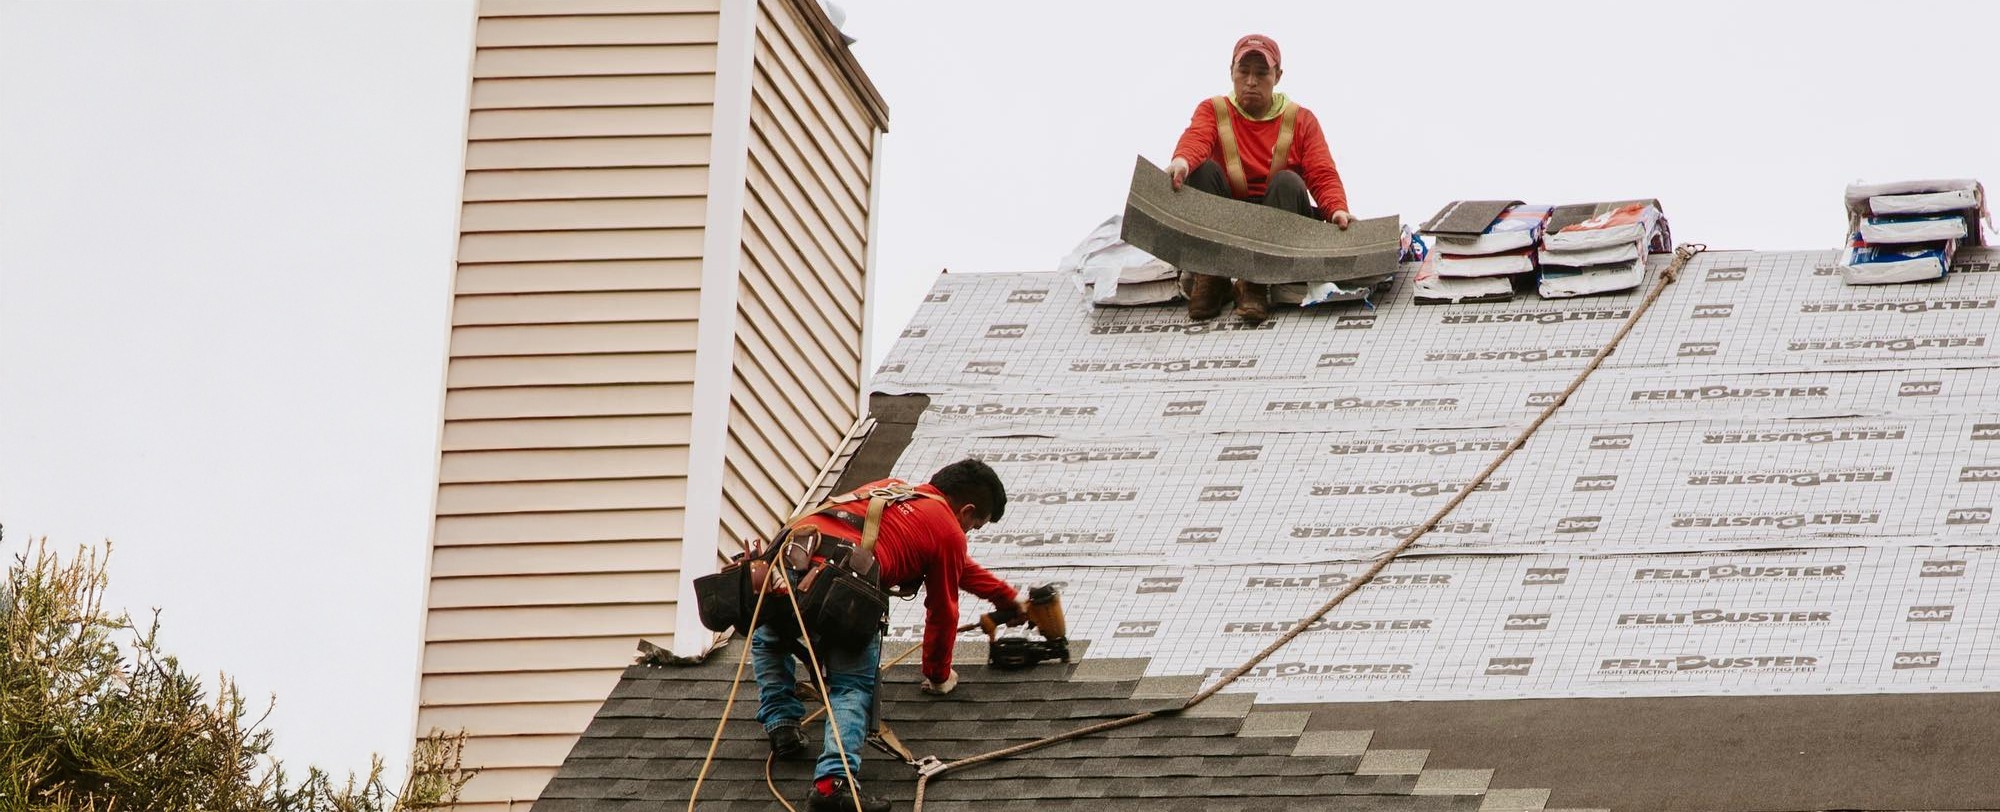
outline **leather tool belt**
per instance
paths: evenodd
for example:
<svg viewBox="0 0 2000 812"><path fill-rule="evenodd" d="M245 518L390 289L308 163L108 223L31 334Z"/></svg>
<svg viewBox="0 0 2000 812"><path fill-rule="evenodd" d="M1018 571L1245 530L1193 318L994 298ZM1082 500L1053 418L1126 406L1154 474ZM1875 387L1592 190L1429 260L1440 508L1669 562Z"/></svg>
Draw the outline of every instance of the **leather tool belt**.
<svg viewBox="0 0 2000 812"><path fill-rule="evenodd" d="M784 606L768 606L757 614L758 625L770 625L791 637L802 631L829 646L852 649L862 646L886 626L888 595L880 586L880 571L874 553L882 515L888 506L918 498L943 499L901 484L861 490L833 498L809 514L832 517L860 531L858 542L828 536L812 525L793 521L770 546L755 543L717 572L694 580L697 606L703 625L715 633L733 629L747 636L752 630L750 623L759 596L788 603L783 579L773 578L770 567L783 566L791 578L806 629L797 630L797 620Z"/></svg>

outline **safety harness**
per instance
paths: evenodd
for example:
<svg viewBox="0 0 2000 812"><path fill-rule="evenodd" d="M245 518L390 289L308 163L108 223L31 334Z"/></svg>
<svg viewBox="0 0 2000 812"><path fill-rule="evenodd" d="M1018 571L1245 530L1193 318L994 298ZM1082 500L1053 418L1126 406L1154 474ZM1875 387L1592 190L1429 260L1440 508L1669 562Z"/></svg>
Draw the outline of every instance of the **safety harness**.
<svg viewBox="0 0 2000 812"><path fill-rule="evenodd" d="M1227 96L1216 96L1211 99L1216 121L1218 138L1223 154L1225 172L1233 197L1240 199L1249 196L1249 181L1242 164L1233 126L1233 105ZM1265 180L1286 168L1299 109L1298 105L1287 102L1279 117L1279 130L1269 171Z"/></svg>
<svg viewBox="0 0 2000 812"><path fill-rule="evenodd" d="M863 645L886 621L889 592L880 585L880 569L874 553L884 513L890 506L917 499L930 499L949 505L941 495L923 491L899 481L862 489L831 498L787 526L768 549L750 548L716 574L697 579L695 585L702 624L715 632L734 628L747 636L756 624L748 622L759 596L796 591L803 614L796 632L814 634L834 645L849 647ZM804 519L815 515L835 519L859 532L858 541L832 537ZM782 566L796 578L776 579L768 577L770 566Z"/></svg>

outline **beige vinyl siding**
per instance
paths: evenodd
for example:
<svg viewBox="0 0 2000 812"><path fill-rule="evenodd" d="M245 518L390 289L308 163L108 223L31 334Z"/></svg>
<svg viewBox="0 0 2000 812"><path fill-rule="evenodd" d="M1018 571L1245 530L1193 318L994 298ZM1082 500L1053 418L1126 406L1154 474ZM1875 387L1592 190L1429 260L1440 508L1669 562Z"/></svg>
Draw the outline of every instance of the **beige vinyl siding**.
<svg viewBox="0 0 2000 812"><path fill-rule="evenodd" d="M704 226L706 222L719 0L481 0L477 22L432 554L419 689L418 729L467 730L466 763L483 771L466 789L460 809L524 811L551 777L644 638L670 645L677 612Z"/></svg>
<svg viewBox="0 0 2000 812"><path fill-rule="evenodd" d="M760 3L755 31L735 362L725 453L721 551L727 555L741 538L770 535L803 496L855 420L861 374L864 277L874 124L828 53L813 38L797 6L784 0Z"/></svg>

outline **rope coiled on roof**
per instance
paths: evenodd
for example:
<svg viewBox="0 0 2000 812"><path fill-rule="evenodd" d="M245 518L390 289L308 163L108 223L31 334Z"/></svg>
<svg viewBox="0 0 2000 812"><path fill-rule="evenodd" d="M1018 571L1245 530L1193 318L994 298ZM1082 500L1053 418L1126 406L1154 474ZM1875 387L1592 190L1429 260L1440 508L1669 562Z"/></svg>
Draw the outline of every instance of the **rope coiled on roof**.
<svg viewBox="0 0 2000 812"><path fill-rule="evenodd" d="M1475 492L1565 404L1616 349L1694 257L1706 249L1704 244L1683 244L1675 250L1674 258L1647 294L1608 341L1552 402L1464 487L1395 546L1376 558L1375 563L1315 610L1293 624L1286 633L1176 709L1165 711L1149 711L1095 724L1045 738L949 762L919 773L913 811L922 812L928 782L935 777L982 763L998 760L1069 740L1138 724L1158 717L1183 712L1211 698L1285 646L1380 574L1386 567L1430 532Z"/></svg>

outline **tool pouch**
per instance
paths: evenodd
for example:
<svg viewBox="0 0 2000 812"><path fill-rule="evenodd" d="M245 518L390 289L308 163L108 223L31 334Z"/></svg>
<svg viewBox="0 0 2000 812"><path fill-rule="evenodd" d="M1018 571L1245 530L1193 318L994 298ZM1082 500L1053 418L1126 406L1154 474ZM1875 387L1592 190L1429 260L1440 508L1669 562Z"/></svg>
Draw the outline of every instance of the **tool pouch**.
<svg viewBox="0 0 2000 812"><path fill-rule="evenodd" d="M717 572L695 579L693 585L696 595L698 613L703 626L713 632L721 632L733 629L747 634L751 611L756 599L750 588L750 566L742 560L730 562Z"/></svg>
<svg viewBox="0 0 2000 812"><path fill-rule="evenodd" d="M747 637L753 631L751 623L761 585L765 582L773 554L759 547L738 555L716 573L699 577L693 582L699 618L703 626L713 632L721 632L733 629ZM781 590L773 593L781 595Z"/></svg>
<svg viewBox="0 0 2000 812"><path fill-rule="evenodd" d="M865 646L873 636L881 631L888 610L888 596L873 581L839 566L826 563L818 566L800 583L800 608L810 632L827 646L850 650Z"/></svg>
<svg viewBox="0 0 2000 812"><path fill-rule="evenodd" d="M795 543L787 546L785 554L788 559L800 557L803 551L809 550L808 565L794 569L807 572L797 585L800 607L808 632L831 646L852 649L865 644L885 623L889 596L878 586L879 570L872 552L846 541L808 531L794 537Z"/></svg>

